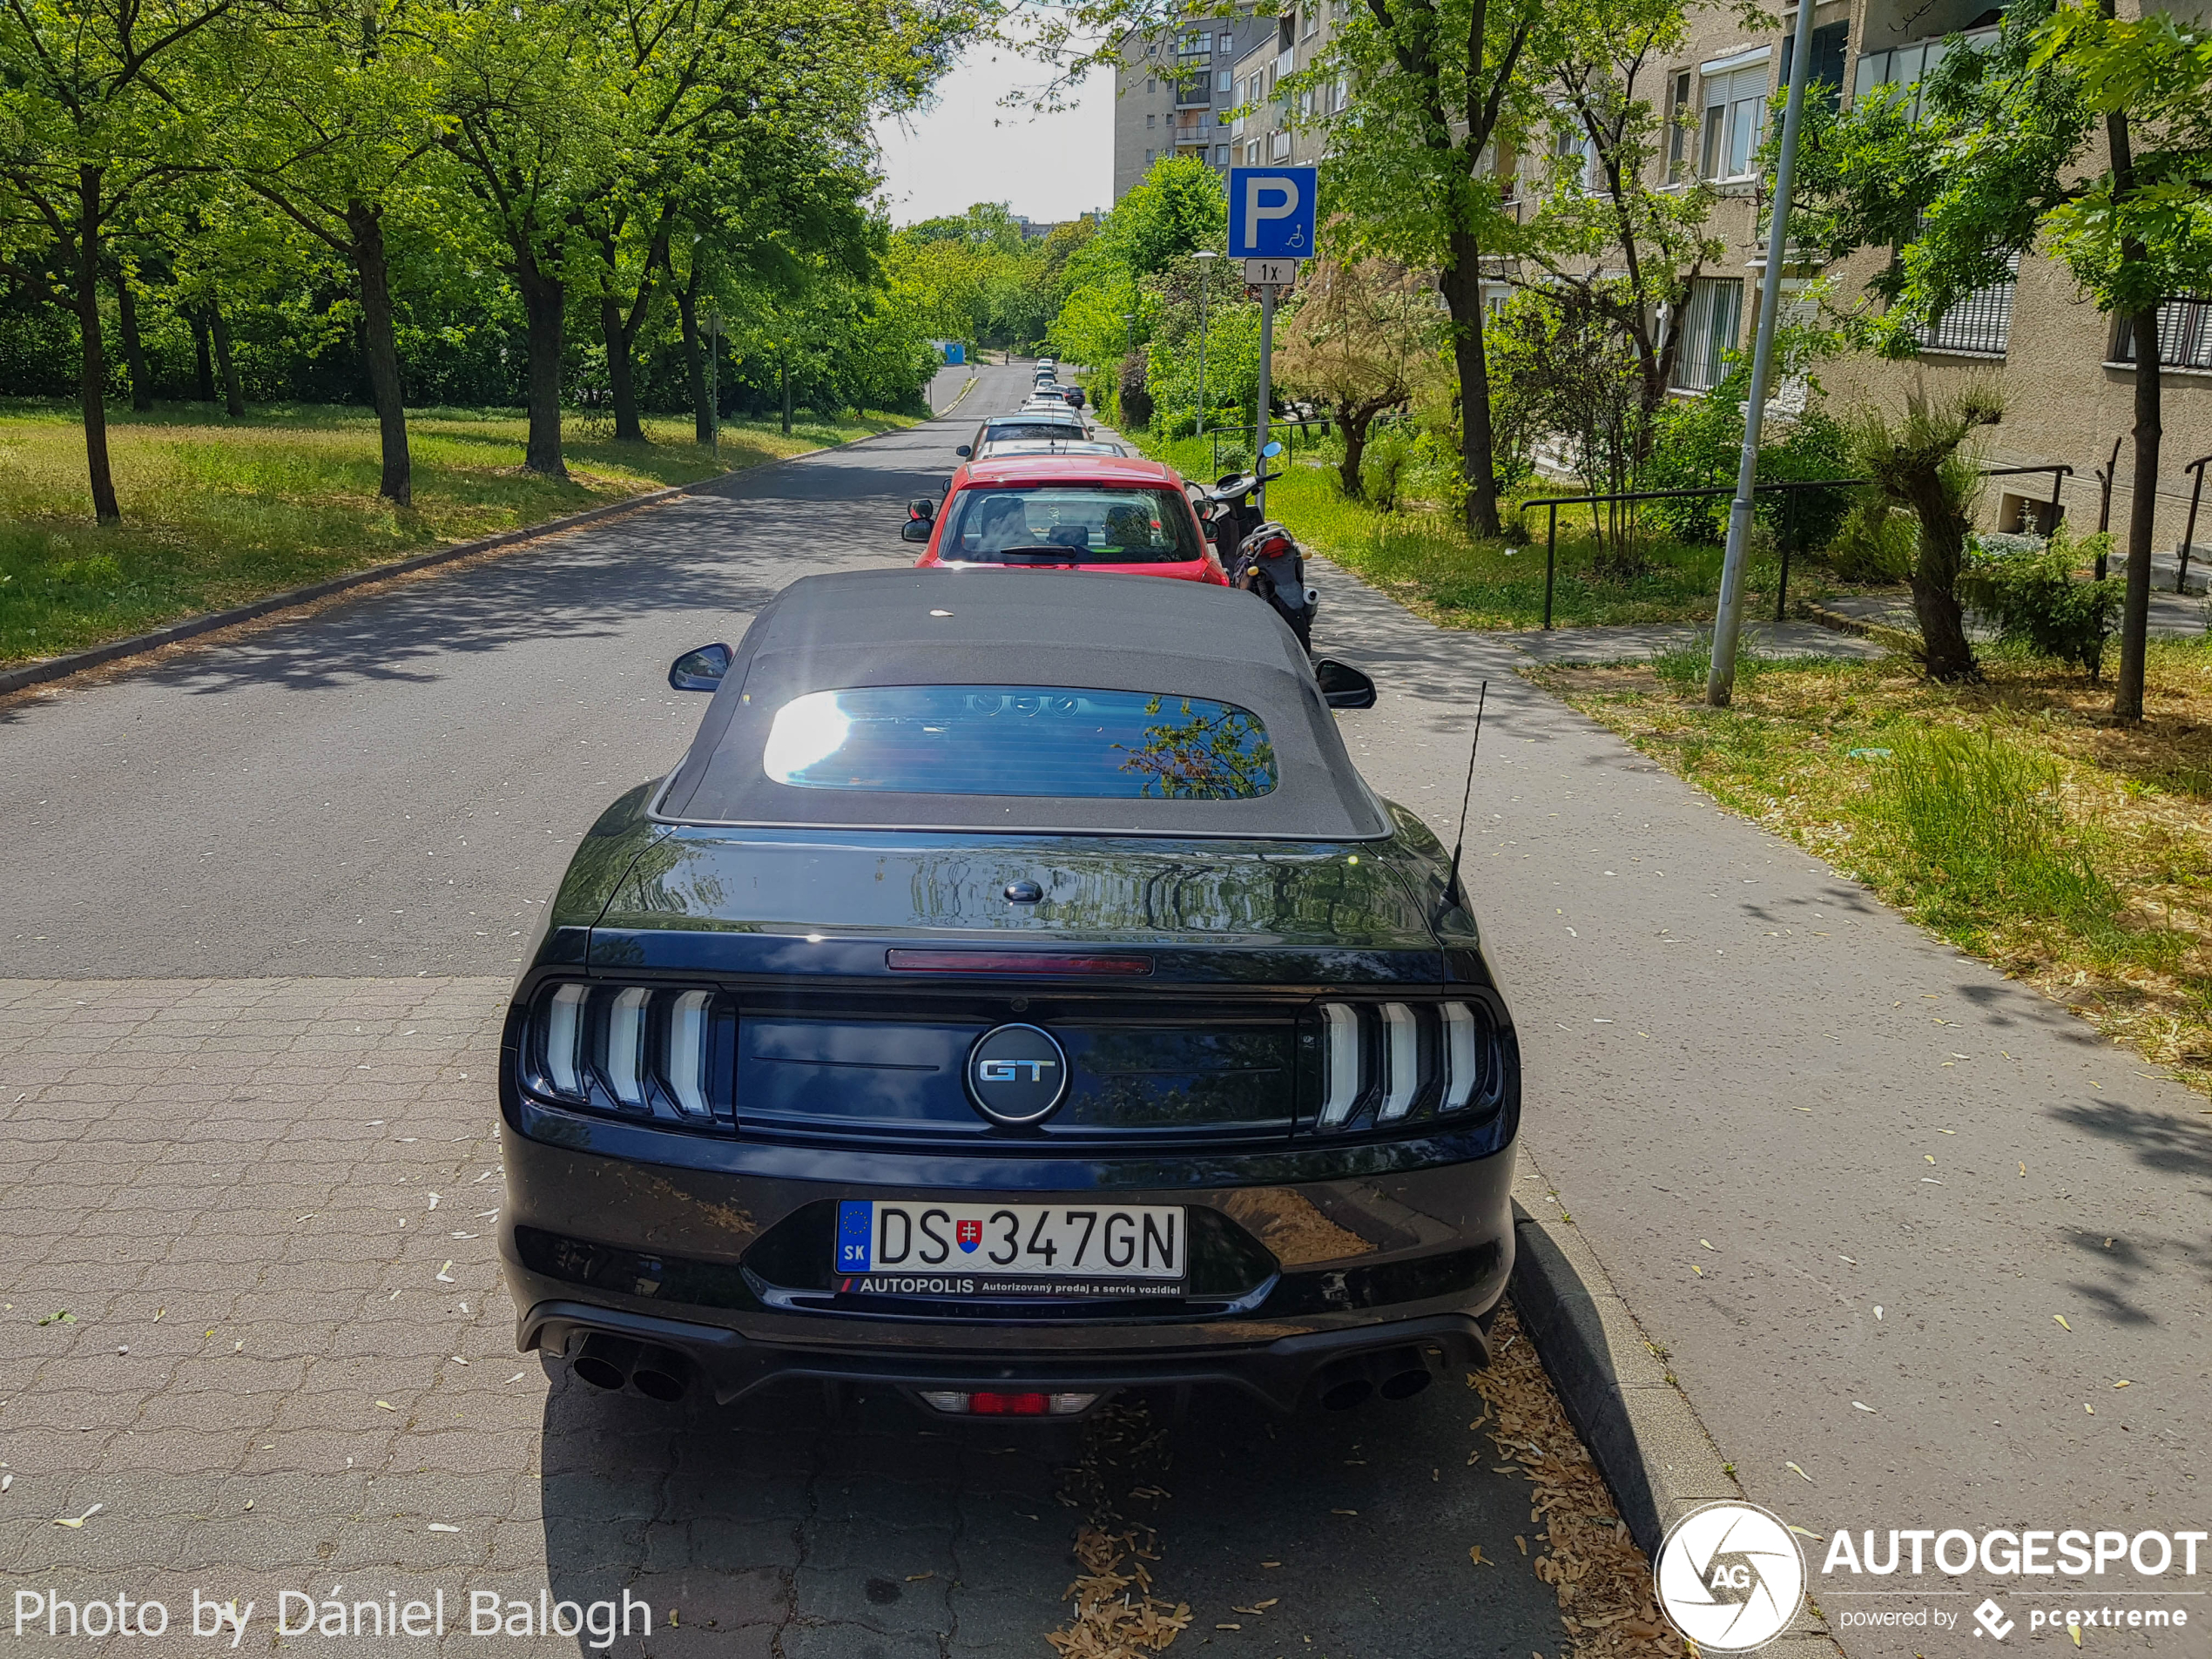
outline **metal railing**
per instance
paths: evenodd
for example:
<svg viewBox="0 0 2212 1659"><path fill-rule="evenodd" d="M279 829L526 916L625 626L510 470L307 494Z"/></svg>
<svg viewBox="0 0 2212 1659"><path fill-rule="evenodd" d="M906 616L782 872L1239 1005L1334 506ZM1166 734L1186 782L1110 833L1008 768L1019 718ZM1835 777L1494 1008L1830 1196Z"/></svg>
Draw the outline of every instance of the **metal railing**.
<svg viewBox="0 0 2212 1659"><path fill-rule="evenodd" d="M2177 552L2177 576L2175 591L2178 595L2184 592L2187 571L2204 482L2205 468L2212 462L2212 454L2208 454L2187 464L2183 470L2195 474L2184 533Z"/></svg>
<svg viewBox="0 0 2212 1659"><path fill-rule="evenodd" d="M1548 509L1544 602L1542 627L1548 631L1553 625L1558 512L1561 506L1589 506L1594 511L1599 505L1652 500L1723 496L1733 498L1735 488L1731 485L1535 499L1521 503L1521 511L1538 506ZM1787 590L1795 527L1797 491L1865 487L1869 481L1856 479L1775 482L1756 485L1754 494L1782 493L1784 499L1784 523L1779 543L1780 563L1775 610L1776 623L1786 620ZM2074 470L2067 463L1983 469L1983 476L2033 475L2050 472L2054 478L2049 505L2054 529L2060 511L2062 481ZM2209 455L2198 467L2212 462Z"/></svg>
<svg viewBox="0 0 2212 1659"><path fill-rule="evenodd" d="M1316 436L1325 437L1332 426L1332 419L1325 415L1298 418L1271 417L1268 426L1270 435L1283 435L1286 465L1295 462L1298 434L1304 429L1317 428ZM1218 477L1221 473L1221 446L1224 436L1239 436L1248 441L1255 438L1258 428L1255 423L1231 427L1210 426L1205 435L1212 441L1211 459L1212 475Z"/></svg>

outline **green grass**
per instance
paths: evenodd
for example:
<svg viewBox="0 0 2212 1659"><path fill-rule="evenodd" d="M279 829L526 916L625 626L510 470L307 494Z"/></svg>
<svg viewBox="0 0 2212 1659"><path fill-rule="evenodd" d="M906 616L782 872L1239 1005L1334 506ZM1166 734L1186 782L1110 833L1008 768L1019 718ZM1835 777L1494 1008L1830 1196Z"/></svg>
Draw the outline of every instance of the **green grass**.
<svg viewBox="0 0 2212 1659"><path fill-rule="evenodd" d="M872 416L861 422L805 421L786 438L771 421L725 425L719 461L692 441L689 419L648 419L645 446L569 437L567 482L523 474L519 466L527 422L516 410L410 410L415 505L401 510L377 498L381 466L376 421L367 409L343 406L268 407L232 421L200 408L142 414L110 411L110 448L124 524L103 529L92 522L81 421L71 405L0 400L0 664L56 655L422 551L539 523L666 485L687 482L910 423L902 416Z"/></svg>
<svg viewBox="0 0 2212 1659"><path fill-rule="evenodd" d="M1269 487L1268 508L1312 550L1325 555L1440 624L1484 631L1536 628L1543 623L1548 509L1530 509L1524 520L1537 539L1527 547L1470 536L1454 516L1424 504L1387 514L1342 496L1332 459L1318 466L1304 448L1284 478ZM1710 621L1715 613L1723 557L1721 547L1655 542L1643 572L1623 578L1595 569L1598 549L1588 535L1586 510L1561 509L1553 594L1553 626L1568 627ZM1192 478L1213 476L1210 440L1165 440L1139 433L1131 442ZM1771 614L1779 562L1771 553L1755 551L1747 575L1747 607L1750 615ZM1829 590L1819 568L1796 562L1791 573L1791 598L1817 598ZM1573 485L1548 482L1524 492L1527 496L1574 494Z"/></svg>

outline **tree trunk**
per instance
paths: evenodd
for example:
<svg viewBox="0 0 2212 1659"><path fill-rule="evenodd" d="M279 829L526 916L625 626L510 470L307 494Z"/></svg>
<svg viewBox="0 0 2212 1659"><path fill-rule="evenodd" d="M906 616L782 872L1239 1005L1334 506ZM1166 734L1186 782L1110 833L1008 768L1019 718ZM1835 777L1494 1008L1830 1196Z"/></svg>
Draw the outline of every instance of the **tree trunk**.
<svg viewBox="0 0 2212 1659"><path fill-rule="evenodd" d="M246 412L240 381L233 357L229 327L218 295L211 295L206 303L207 320L213 346L216 365L223 385L226 414L233 417L242 417Z"/></svg>
<svg viewBox="0 0 2212 1659"><path fill-rule="evenodd" d="M1453 354L1460 385L1462 419L1461 470L1467 488L1465 512L1466 527L1471 534L1495 537L1502 533L1493 453L1493 436L1480 277L1480 249L1472 234L1453 232L1449 239L1449 257L1438 282L1453 323Z"/></svg>
<svg viewBox="0 0 2212 1659"><path fill-rule="evenodd" d="M621 305L611 293L603 289L601 299L602 327L609 372L610 388L615 417L615 439L619 442L646 442L637 404L631 354L632 331L626 322Z"/></svg>
<svg viewBox="0 0 2212 1659"><path fill-rule="evenodd" d="M104 168L90 165L79 167L79 186L76 299L82 344L80 391L90 485L98 524L118 525L121 521L111 469L105 416L105 361L98 300L100 205L104 186Z"/></svg>
<svg viewBox="0 0 2212 1659"><path fill-rule="evenodd" d="M1919 522L1919 554L1910 580L1923 644L1922 660L1926 674L1939 682L1953 683L1978 678L1979 671L1964 628L1963 613L1955 592L1970 528L1963 513L1946 497L1938 469L1932 466L1912 481L1912 504Z"/></svg>
<svg viewBox="0 0 2212 1659"><path fill-rule="evenodd" d="M379 209L352 200L345 210L360 283L363 357L379 420L382 468L379 495L401 507L411 506L411 461L392 309L387 255Z"/></svg>
<svg viewBox="0 0 2212 1659"><path fill-rule="evenodd" d="M215 400L215 385L210 350L209 332L206 317L198 307L191 307L186 314L195 341L195 401L212 404Z"/></svg>
<svg viewBox="0 0 2212 1659"><path fill-rule="evenodd" d="M528 344L528 434L524 470L565 480L568 476L562 453L561 378L564 342L565 286L560 278L547 274L533 258L526 254L517 260L515 271L525 306Z"/></svg>
<svg viewBox="0 0 2212 1659"><path fill-rule="evenodd" d="M695 443L711 445L715 438L713 412L709 406L705 357L696 311L700 273L695 261L690 281L677 295L690 395L695 419Z"/></svg>
<svg viewBox="0 0 2212 1659"><path fill-rule="evenodd" d="M788 436L792 428L792 397L787 355L780 363L781 401L781 433Z"/></svg>
<svg viewBox="0 0 2212 1659"><path fill-rule="evenodd" d="M2133 457L2125 596L2114 708L2115 718L2131 721L2142 719L2148 625L2152 575L2152 551L2161 438L2161 372L2156 334L2156 310L2133 313L2128 320L2134 345L2135 381L2134 402ZM2128 257L2141 257L2140 250L2132 250Z"/></svg>
<svg viewBox="0 0 2212 1659"><path fill-rule="evenodd" d="M1364 500L1362 463L1372 417L1362 417L1355 408L1348 404L1337 406L1338 422L1343 435L1345 453L1339 468L1341 488L1347 500Z"/></svg>
<svg viewBox="0 0 2212 1659"><path fill-rule="evenodd" d="M131 381L132 410L144 413L153 407L151 374L145 354L138 324L134 289L126 271L118 264L115 277L119 329Z"/></svg>

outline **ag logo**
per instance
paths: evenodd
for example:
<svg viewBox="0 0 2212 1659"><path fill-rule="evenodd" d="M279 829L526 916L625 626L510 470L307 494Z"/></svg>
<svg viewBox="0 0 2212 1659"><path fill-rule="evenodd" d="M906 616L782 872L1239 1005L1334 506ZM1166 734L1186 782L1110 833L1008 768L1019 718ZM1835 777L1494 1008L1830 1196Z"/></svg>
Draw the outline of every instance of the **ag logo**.
<svg viewBox="0 0 2212 1659"><path fill-rule="evenodd" d="M1730 1501L1706 1505L1676 1522L1662 1543L1655 1571L1655 1588L1661 1605L1683 1635L1709 1653L1743 1653L1763 1647L1781 1635L1794 1619L1804 1598L1805 1572L1802 1554L1787 1526L1770 1513L1753 1505Z"/></svg>
<svg viewBox="0 0 2212 1659"><path fill-rule="evenodd" d="M980 1037L970 1051L966 1068L968 1087L973 1102L986 1116L1005 1125L1028 1124L1043 1119L1061 1103L1068 1086L1068 1068L1064 1053L1051 1034L1029 1024L1009 1023L995 1028Z"/></svg>

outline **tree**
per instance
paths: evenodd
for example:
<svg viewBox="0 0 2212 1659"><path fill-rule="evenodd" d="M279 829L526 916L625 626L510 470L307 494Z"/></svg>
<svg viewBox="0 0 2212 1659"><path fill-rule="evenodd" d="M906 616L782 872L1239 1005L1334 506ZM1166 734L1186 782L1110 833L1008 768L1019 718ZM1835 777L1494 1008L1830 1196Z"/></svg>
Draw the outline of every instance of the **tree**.
<svg viewBox="0 0 2212 1659"><path fill-rule="evenodd" d="M1354 500L1362 497L1361 463L1370 427L1379 415L1409 401L1433 372L1444 336L1434 291L1414 273L1391 261L1374 258L1348 263L1328 260L1319 264L1276 346L1273 370L1280 385L1316 399L1332 411L1345 445L1339 476L1345 494Z"/></svg>
<svg viewBox="0 0 2212 1659"><path fill-rule="evenodd" d="M1990 389L1974 387L1947 401L1932 402L1915 392L1899 419L1871 406L1860 411L1850 427L1852 466L1867 478L1875 510L1907 511L1917 520L1917 556L1909 577L1921 636L1921 661L1930 678L1948 683L1978 678L1979 672L1964 629L1957 588L1967 560L1973 505L1981 483L1980 459L1971 440L1977 430L1998 423L2002 404Z"/></svg>
<svg viewBox="0 0 2212 1659"><path fill-rule="evenodd" d="M1501 141L1528 125L1527 58L1548 10L1542 0L1367 0L1350 12L1328 51L1281 87L1291 98L1346 80L1358 92L1349 107L1325 118L1332 142L1322 164L1322 190L1333 214L1332 238L1343 253L1377 253L1411 267L1433 270L1451 320L1451 343L1459 386L1466 523L1474 534L1500 535L1499 485L1494 464L1485 327L1484 263L1524 239L1503 199Z"/></svg>
<svg viewBox="0 0 2212 1659"><path fill-rule="evenodd" d="M200 47L203 33L229 12L233 0L10 0L0 10L0 271L26 295L72 314L81 338L80 391L91 492L98 523L120 523L107 445L105 401L106 368L100 300L105 238L111 224L160 186L203 165L205 120L188 91L165 84L169 72Z"/></svg>
<svg viewBox="0 0 2212 1659"><path fill-rule="evenodd" d="M1631 437L1636 459L1648 453L1651 420L1667 403L1681 333L1661 320L1678 317L1702 264L1721 258L1723 245L1707 229L1714 190L1700 179L1664 176L1676 132L1654 109L1650 84L1654 72L1662 73L1688 36L1683 0L1568 0L1538 43L1541 55L1531 73L1544 81L1551 98L1552 160L1544 198L1527 228L1522 251L1541 273L1541 287L1574 289L1585 313L1620 334L1633 351L1640 381L1640 416Z"/></svg>
<svg viewBox="0 0 2212 1659"><path fill-rule="evenodd" d="M2009 277L2011 260L2041 240L2059 256L2100 309L2114 316L2133 343L2136 368L2127 599L2114 709L2119 718L2140 719L2161 428L2157 314L2166 300L2212 288L2212 33L2161 11L2121 22L2107 0L2054 9L2050 0L2018 0L1988 49L1951 51L1923 85L1917 120L1898 97L1868 96L1837 118L1810 109L1805 150L1810 225L1835 256L1861 246L1890 246L1896 255L1870 288L1888 310L1861 321L1881 348L1905 356L1918 349L1918 330L1967 293Z"/></svg>
<svg viewBox="0 0 2212 1659"><path fill-rule="evenodd" d="M231 165L246 185L349 266L361 313L361 351L381 429L380 496L402 507L412 503L412 479L387 240L388 219L427 193L416 180L420 161L435 148L431 121L435 76L405 0L361 0L358 7L335 12L303 10L249 34L225 68L234 105L245 113L233 141Z"/></svg>

